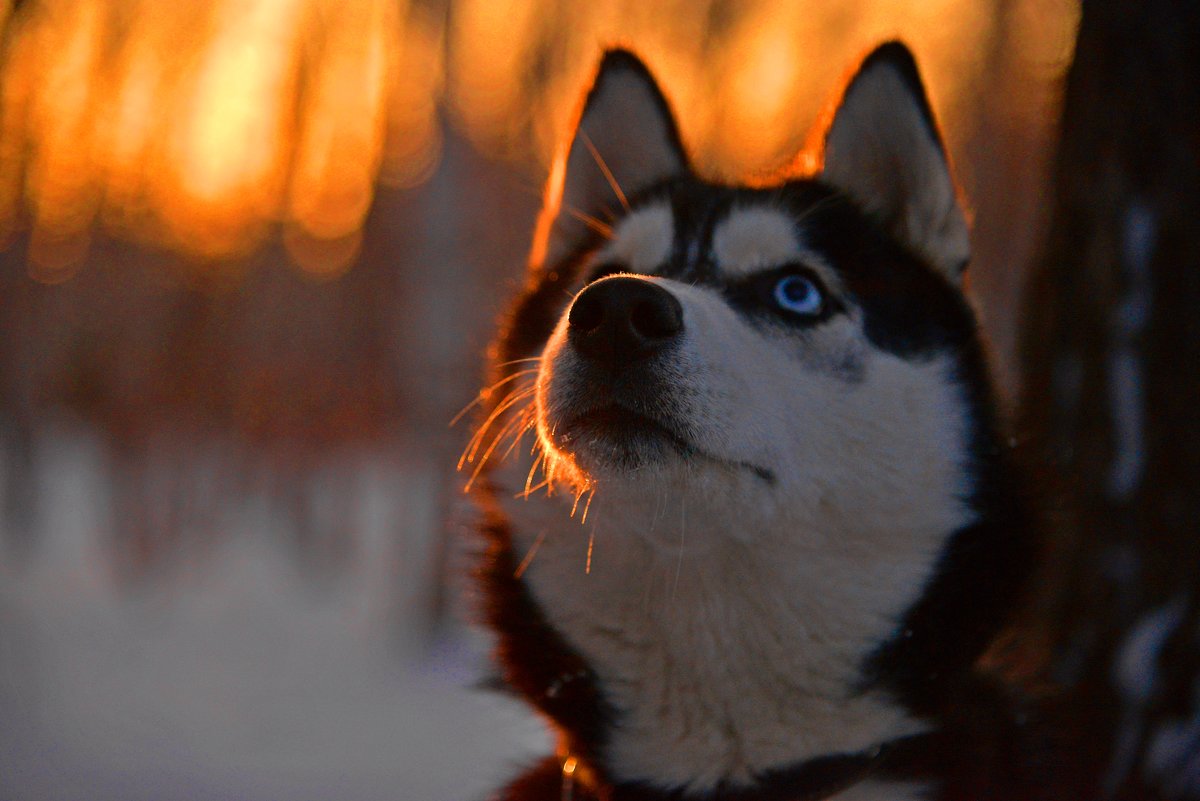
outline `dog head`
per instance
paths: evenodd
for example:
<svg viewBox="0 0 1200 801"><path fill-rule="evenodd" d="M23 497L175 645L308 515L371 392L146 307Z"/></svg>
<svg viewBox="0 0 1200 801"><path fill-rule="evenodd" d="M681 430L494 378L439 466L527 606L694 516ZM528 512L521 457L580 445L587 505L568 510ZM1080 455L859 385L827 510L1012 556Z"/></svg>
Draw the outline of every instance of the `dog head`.
<svg viewBox="0 0 1200 801"><path fill-rule="evenodd" d="M980 455L993 446L988 383L974 317L960 287L969 252L967 227L935 122L910 53L894 42L867 56L819 133L818 168L747 186L707 181L693 172L667 101L642 63L624 50L607 54L580 110L574 136L553 169L532 250L529 280L494 349L497 370L486 417L465 457L489 472L489 486L507 517L516 574L551 628L589 665L622 722L602 743L608 775L670 787L713 787L814 755L852 751L920 728L910 709L871 691L874 656L937 640L911 623L914 613L950 580L938 577L957 536L979 517ZM974 634L958 640L968 662L981 647Z"/></svg>
<svg viewBox="0 0 1200 801"><path fill-rule="evenodd" d="M625 508L640 496L701 485L738 524L727 529L730 535L751 537L782 513L802 528L820 527L822 517L870 513L897 523L913 509L945 509L947 527L965 493L963 456L967 434L955 355L975 341L975 322L959 291L968 255L967 230L941 144L910 55L899 45L878 49L851 80L825 135L821 172L754 189L706 182L692 174L668 105L644 66L623 50L607 54L584 104L573 141L554 169L533 252L530 290L500 344L501 361L538 358L537 370L512 383L532 390L528 415L552 489L595 492L595 502Z"/></svg>

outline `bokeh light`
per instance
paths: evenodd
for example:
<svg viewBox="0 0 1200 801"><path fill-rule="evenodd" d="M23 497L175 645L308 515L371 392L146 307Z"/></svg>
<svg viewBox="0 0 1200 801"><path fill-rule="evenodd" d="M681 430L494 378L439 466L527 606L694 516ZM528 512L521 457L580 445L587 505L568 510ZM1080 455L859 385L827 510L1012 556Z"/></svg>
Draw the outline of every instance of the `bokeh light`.
<svg viewBox="0 0 1200 801"><path fill-rule="evenodd" d="M1008 14L1027 63L1065 69L1076 22L1073 8L1043 0L999 4L985 0L852 0L835 4L677 0L656 3L463 0L446 5L390 0L251 0L172 4L143 0L39 0L8 16L0 124L0 233L30 228L30 271L41 281L67 280L83 259L96 222L125 238L160 245L209 262L246 253L279 229L295 262L315 275L334 276L350 266L377 183L411 187L429 179L440 153L442 100L455 124L486 154L546 167L603 45L625 44L645 55L677 106L686 139L708 172L734 176L777 167L799 148L812 115L865 44L897 36L912 42L951 137L964 132L999 19ZM1044 118L1046 109L1036 102L1016 105L1016 112Z"/></svg>

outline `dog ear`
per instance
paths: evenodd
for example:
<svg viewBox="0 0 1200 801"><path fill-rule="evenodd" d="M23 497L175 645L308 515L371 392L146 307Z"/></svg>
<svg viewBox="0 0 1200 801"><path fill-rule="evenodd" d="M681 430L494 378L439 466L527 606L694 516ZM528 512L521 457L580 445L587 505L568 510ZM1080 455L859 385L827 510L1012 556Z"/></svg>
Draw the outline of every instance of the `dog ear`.
<svg viewBox="0 0 1200 801"><path fill-rule="evenodd" d="M887 42L867 56L849 83L825 134L822 179L850 196L869 213L878 216L893 234L957 283L970 257L968 223L959 202L943 144L911 52L900 42Z"/></svg>
<svg viewBox="0 0 1200 801"><path fill-rule="evenodd" d="M612 211L621 208L634 193L684 170L687 163L672 111L645 64L632 53L618 49L605 52L593 84L581 105L569 149L556 159L550 176L530 258L531 267L554 264L595 234L596 228L610 224Z"/></svg>

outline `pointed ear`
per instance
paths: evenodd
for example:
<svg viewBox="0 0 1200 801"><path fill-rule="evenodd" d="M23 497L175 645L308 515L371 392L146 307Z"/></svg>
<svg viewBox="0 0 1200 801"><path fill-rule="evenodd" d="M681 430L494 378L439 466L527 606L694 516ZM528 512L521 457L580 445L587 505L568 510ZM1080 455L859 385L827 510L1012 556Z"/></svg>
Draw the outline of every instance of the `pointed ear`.
<svg viewBox="0 0 1200 801"><path fill-rule="evenodd" d="M944 148L911 52L900 42L888 42L869 54L849 83L825 135L822 179L852 197L868 212L878 216L894 235L957 283L970 257L968 225L959 201Z"/></svg>
<svg viewBox="0 0 1200 801"><path fill-rule="evenodd" d="M613 211L621 208L637 192L685 170L687 163L671 109L647 68L636 56L626 50L610 50L604 54L594 81L582 104L569 148L557 158L552 169L530 259L532 267L553 264L579 246L599 225L608 226Z"/></svg>

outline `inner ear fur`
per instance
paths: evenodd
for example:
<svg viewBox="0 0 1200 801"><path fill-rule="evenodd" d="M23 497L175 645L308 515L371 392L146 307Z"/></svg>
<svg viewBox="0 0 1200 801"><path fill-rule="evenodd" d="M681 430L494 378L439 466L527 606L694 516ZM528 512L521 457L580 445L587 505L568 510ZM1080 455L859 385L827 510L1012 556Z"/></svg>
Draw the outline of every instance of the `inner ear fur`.
<svg viewBox="0 0 1200 801"><path fill-rule="evenodd" d="M821 179L850 196L869 213L878 217L892 234L957 284L970 258L969 230L937 126L912 54L901 42L888 42L869 54L849 81L824 136Z"/></svg>
<svg viewBox="0 0 1200 801"><path fill-rule="evenodd" d="M614 215L635 193L688 169L673 112L649 70L635 54L619 48L605 52L591 87L580 106L570 145L556 160L549 179L530 261L534 268L556 263L596 234L597 225L609 226Z"/></svg>

